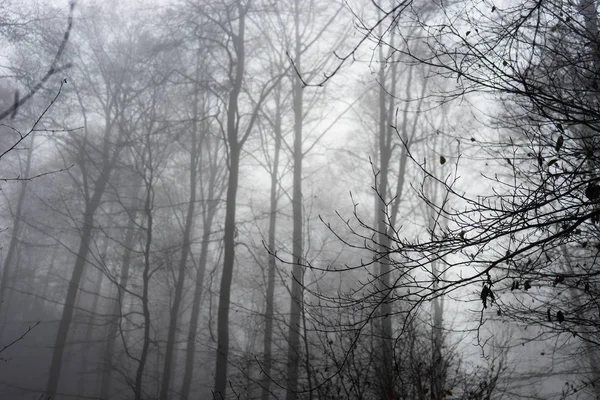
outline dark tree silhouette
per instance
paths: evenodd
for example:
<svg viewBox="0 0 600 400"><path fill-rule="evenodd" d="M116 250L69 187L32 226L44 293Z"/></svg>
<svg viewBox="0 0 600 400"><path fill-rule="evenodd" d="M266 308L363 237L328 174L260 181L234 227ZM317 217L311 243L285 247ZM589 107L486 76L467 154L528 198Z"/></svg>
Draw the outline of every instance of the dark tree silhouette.
<svg viewBox="0 0 600 400"><path fill-rule="evenodd" d="M581 339L593 371L582 386L600 388L596 353L600 347L599 322L600 269L597 258L600 247L600 197L598 135L600 127L599 86L599 41L598 4L592 0L568 3L557 1L525 1L506 6L487 2L452 4L436 3L437 12L425 13L416 1L408 9L395 2L388 12L383 4L377 4L385 17L370 25L366 22L359 24L365 36L379 45L393 48L390 65L407 56L410 61L431 66L432 72L454 84L440 88L430 96L442 104L455 100L482 99L483 93L501 102L500 112L488 111L491 122L488 127L501 133L493 139L486 133L456 137L457 150L423 156L410 151L405 141L410 160L422 173L423 181L413 189L435 216L435 223L426 234L416 234L392 221L390 208L382 209L383 228L364 220L357 209L354 220L343 220L356 241L339 238L351 247L369 251L374 256L357 267L369 268L382 259L391 260L394 279L377 292L387 291L387 302L400 302L408 307L407 315L413 314L427 301L466 287L470 299L480 303L482 321L490 315L540 327L545 334L565 334ZM441 200L434 200L425 189L432 184L439 186L445 194ZM340 306L356 306L357 295L338 300ZM413 41L425 42L426 50L414 51ZM407 23L420 25L419 31L409 31L403 28ZM374 302L371 290L360 301ZM391 41L392 32L403 36L401 41ZM377 186L377 196L384 199L386 194ZM435 164L443 167L438 174L431 167ZM430 266L436 263L438 272L432 275Z"/></svg>

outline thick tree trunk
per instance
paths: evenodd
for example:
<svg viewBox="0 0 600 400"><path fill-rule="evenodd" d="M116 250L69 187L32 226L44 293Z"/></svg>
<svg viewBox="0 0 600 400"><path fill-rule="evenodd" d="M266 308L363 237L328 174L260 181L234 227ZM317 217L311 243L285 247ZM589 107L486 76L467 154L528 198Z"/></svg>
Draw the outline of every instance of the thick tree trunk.
<svg viewBox="0 0 600 400"><path fill-rule="evenodd" d="M229 345L229 315L231 292L231 287L235 257L236 203L239 175L239 167L241 146L238 136L238 100L242 85L244 73L245 55L244 42L245 20L245 10L241 3L238 3L239 16L238 23L238 34L233 37L236 56L237 56L235 79L229 98L227 114L227 140L229 148L229 175L226 199L226 210L224 232L224 258L220 289L217 327L218 335L214 396L217 400L225 397L228 378L227 374Z"/></svg>
<svg viewBox="0 0 600 400"><path fill-rule="evenodd" d="M234 262L235 240L235 232L236 198L238 185L239 165L239 151L237 144L234 146L230 145L230 162L229 177L226 201L226 208L224 240L224 259L220 290L218 314L218 341L216 370L214 395L216 399L225 398L227 382L227 374L229 343L229 313Z"/></svg>

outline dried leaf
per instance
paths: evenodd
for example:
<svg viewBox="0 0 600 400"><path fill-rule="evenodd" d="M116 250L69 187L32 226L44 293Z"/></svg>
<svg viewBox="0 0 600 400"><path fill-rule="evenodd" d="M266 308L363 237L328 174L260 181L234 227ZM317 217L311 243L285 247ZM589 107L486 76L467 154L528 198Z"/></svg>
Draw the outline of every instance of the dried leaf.
<svg viewBox="0 0 600 400"><path fill-rule="evenodd" d="M586 197L590 200L595 200L599 198L600 196L600 186L598 186L594 183L590 183L587 187L585 191L585 193Z"/></svg>
<svg viewBox="0 0 600 400"><path fill-rule="evenodd" d="M555 147L556 152L559 152L563 145L564 141L564 139L562 135L561 134L557 140Z"/></svg>

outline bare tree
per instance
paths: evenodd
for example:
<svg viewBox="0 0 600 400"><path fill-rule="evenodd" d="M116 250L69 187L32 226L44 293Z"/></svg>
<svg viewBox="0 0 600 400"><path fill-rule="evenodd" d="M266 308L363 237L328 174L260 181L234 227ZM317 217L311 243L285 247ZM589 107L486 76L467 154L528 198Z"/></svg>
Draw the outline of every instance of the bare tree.
<svg viewBox="0 0 600 400"><path fill-rule="evenodd" d="M22 133L15 129L13 133L18 134L17 139L12 143L0 155L0 159L6 158L7 154L15 150L29 138L29 142L24 171L14 180L23 180L16 207L11 238L3 264L2 273L0 280L0 304L5 303L5 294L16 250L16 246L20 236L22 225L23 208L27 192L28 184L32 178L30 174L34 147L35 133L39 128L42 119L50 108L46 108L42 115L35 118L32 127L28 132ZM14 99L11 105L2 104L4 110L0 112L0 122L10 119L14 120L19 110L44 88L50 78L70 67L69 63L63 64L63 55L69 39L73 25L73 14L76 2L72 1L69 6L69 13L67 19L67 26L45 74L39 79L28 77L30 82L26 82L28 93L22 97L17 89L14 93ZM25 12L23 16L16 12L12 12L4 16L0 34L9 40L16 40L21 36L20 31L22 25L33 23ZM57 97L50 101L51 106Z"/></svg>
<svg viewBox="0 0 600 400"><path fill-rule="evenodd" d="M357 214L357 226L347 225L360 241L347 244L367 249L380 257L393 259L391 267L409 279L401 287L411 295L397 295L389 300L407 304L413 314L426 302L452 291L467 288L469 300L480 302L481 324L494 308L496 315L522 324L539 326L544 338L556 335L575 337L588 344L587 351L598 347L597 324L591 316L597 313L597 284L596 245L598 241L597 174L597 52L592 48L598 37L598 5L594 0L573 3L525 1L509 5L486 2L468 5L438 4L438 18L430 19L412 2L415 13L392 14L394 7L377 4L384 16L372 24L363 24L364 34L412 62L428 65L437 77L455 83L432 92L431 97L444 104L454 99L482 99L478 93L492 94L501 103L501 112L492 116L494 122L491 127L501 132L500 139L489 141L485 134L457 136L457 153L446 152L423 158L413 149L407 149L409 162L429 180L436 182L447 194L441 203L434 201L424 189L425 183L414 187L421 199L447 226L427 238L401 230L397 224L385 229L366 222ZM462 186L458 174L480 166L486 169L473 180L482 184L482 192L476 193L476 187ZM472 148L478 148L486 156L481 162L468 156ZM427 43L427 51L417 51L409 45L414 40ZM407 21L420 25L419 35L404 29ZM425 271L433 264L438 264L438 275L428 275ZM436 174L431 160L447 169ZM594 376L583 385L590 391ZM399 280L389 288L401 291ZM395 43L393 31L403 39ZM388 220L393 213L386 211L383 216ZM378 186L378 195L388 194ZM569 388L569 393L583 388ZM565 287L571 295L563 295Z"/></svg>
<svg viewBox="0 0 600 400"><path fill-rule="evenodd" d="M46 389L48 396L57 394L63 358L80 283L87 265L96 227L96 213L100 207L112 174L120 160L121 153L129 139L132 132L128 131L127 114L144 87L153 84L152 80L137 79L136 72L127 67L136 64L135 54L119 53L112 59L103 55L109 45L126 46L126 42L109 44L102 42L95 32L84 32L86 36L77 41L73 56L84 62L78 64L78 72L86 86L77 90L80 108L84 121L83 136L70 135L60 139L65 157L75 160L76 172L69 170L69 174L77 184L81 185L82 205L82 219L80 223L80 237L74 266L71 275L56 338ZM91 114L101 115L103 119L100 136L96 136L91 120ZM98 64L91 67L88 56ZM92 24L89 28L100 29Z"/></svg>
<svg viewBox="0 0 600 400"><path fill-rule="evenodd" d="M246 120L240 112L240 95L242 91L245 77L246 55L246 18L252 3L244 4L238 1L233 6L235 14L227 20L217 22L219 26L232 45L233 49L226 48L232 56L229 60L229 68L231 88L227 101L227 119L225 136L227 145L229 173L226 200L224 235L224 256L219 299L217 360L216 365L214 394L216 398L224 397L227 385L227 372L229 348L229 315L235 251L237 191L239 183L239 171L241 150L251 134L258 116L260 107L282 76L272 78L263 88L256 98L252 102L249 118L241 125L242 120Z"/></svg>

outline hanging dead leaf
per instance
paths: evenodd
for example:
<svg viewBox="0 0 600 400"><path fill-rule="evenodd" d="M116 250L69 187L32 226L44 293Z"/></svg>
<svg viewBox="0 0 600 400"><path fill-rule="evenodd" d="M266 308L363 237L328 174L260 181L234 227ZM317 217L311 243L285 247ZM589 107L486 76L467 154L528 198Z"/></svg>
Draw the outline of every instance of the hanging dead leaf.
<svg viewBox="0 0 600 400"><path fill-rule="evenodd" d="M564 141L564 139L562 135L561 134L557 140L555 147L556 152L559 152L563 145Z"/></svg>
<svg viewBox="0 0 600 400"><path fill-rule="evenodd" d="M599 186L594 183L590 183L587 187L585 191L585 193L586 197L590 200L595 200L599 198L600 196L600 186Z"/></svg>

